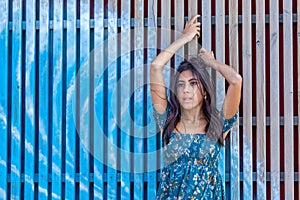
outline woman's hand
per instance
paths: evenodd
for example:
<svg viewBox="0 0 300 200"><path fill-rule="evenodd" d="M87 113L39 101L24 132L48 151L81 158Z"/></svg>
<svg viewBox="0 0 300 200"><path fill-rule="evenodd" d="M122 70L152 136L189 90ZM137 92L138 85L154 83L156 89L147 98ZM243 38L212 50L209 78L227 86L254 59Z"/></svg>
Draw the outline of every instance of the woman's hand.
<svg viewBox="0 0 300 200"><path fill-rule="evenodd" d="M216 60L215 61L214 53L212 52L208 52L206 49L202 48L199 51L198 55L200 62L204 65L209 67L213 67Z"/></svg>
<svg viewBox="0 0 300 200"><path fill-rule="evenodd" d="M200 27L201 23L199 22L197 22L197 20L200 16L201 15L197 15L192 18L192 19L187 22L185 27L183 31L182 37L186 39L187 42L189 42L197 35L198 39L200 36L200 29L201 31Z"/></svg>

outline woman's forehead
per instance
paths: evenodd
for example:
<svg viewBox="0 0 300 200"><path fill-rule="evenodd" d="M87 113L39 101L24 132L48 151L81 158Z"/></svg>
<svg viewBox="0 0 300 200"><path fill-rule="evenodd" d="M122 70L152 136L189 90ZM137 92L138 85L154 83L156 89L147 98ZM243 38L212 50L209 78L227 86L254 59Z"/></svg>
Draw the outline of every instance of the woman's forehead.
<svg viewBox="0 0 300 200"><path fill-rule="evenodd" d="M196 79L196 80L198 79L196 75L190 70L185 70L187 71L184 71L179 74L179 76L178 80L187 81L191 80L192 79Z"/></svg>

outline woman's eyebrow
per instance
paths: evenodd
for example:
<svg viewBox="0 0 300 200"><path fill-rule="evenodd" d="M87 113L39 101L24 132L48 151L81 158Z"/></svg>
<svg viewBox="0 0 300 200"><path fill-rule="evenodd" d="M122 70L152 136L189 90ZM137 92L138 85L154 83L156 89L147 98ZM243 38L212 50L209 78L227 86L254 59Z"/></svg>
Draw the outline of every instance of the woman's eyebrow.
<svg viewBox="0 0 300 200"><path fill-rule="evenodd" d="M189 81L196 81L194 80L198 81L198 79L196 78L191 78L193 79L189 79Z"/></svg>
<svg viewBox="0 0 300 200"><path fill-rule="evenodd" d="M179 82L184 82L186 81L180 80L176 81Z"/></svg>

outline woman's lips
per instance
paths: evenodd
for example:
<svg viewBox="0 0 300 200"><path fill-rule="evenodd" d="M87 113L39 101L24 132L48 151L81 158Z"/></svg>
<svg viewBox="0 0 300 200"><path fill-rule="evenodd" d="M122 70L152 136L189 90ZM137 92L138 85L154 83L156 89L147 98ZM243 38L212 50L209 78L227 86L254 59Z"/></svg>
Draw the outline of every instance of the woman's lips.
<svg viewBox="0 0 300 200"><path fill-rule="evenodd" d="M189 102L193 100L193 98L189 97L184 97L183 100L185 102Z"/></svg>

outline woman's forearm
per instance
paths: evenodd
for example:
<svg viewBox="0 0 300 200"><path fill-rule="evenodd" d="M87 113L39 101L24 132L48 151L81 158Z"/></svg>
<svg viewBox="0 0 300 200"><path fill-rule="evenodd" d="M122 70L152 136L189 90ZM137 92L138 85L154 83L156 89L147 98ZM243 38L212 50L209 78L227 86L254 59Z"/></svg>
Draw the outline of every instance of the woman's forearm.
<svg viewBox="0 0 300 200"><path fill-rule="evenodd" d="M154 70L163 70L165 66L172 57L176 52L177 51L182 47L188 42L186 38L181 36L180 38L179 38L170 45L165 49L152 61L151 65L151 69Z"/></svg>
<svg viewBox="0 0 300 200"><path fill-rule="evenodd" d="M219 61L215 60L212 65L211 67L217 71L222 74L222 75L226 80L228 83L232 85L241 84L242 80L241 76L231 67Z"/></svg>
<svg viewBox="0 0 300 200"><path fill-rule="evenodd" d="M242 79L240 75L231 67L226 64L215 59L213 53L211 52L209 52L203 48L201 48L198 55L199 57L200 63L202 63L204 65L212 68L219 72L226 80L230 85L240 85L242 81Z"/></svg>
<svg viewBox="0 0 300 200"><path fill-rule="evenodd" d="M157 71L161 71L165 68L164 67L176 52L178 50L193 39L196 36L200 37L200 23L196 21L200 16L201 15L196 15L189 21L188 21L182 34L181 37L176 40L164 50L155 58L151 64L151 70Z"/></svg>

